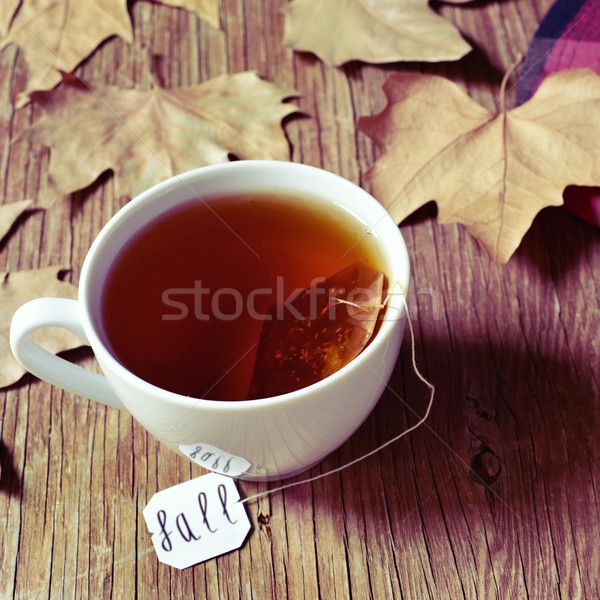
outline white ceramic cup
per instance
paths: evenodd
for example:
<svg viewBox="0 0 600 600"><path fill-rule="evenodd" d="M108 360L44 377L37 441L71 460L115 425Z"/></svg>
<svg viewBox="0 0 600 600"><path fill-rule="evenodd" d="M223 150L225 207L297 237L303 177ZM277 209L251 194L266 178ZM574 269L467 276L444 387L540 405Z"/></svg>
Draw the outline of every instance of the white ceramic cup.
<svg viewBox="0 0 600 600"><path fill-rule="evenodd" d="M11 347L16 358L26 369L43 380L81 395L127 411L153 435L170 448L215 471L250 480L282 479L307 470L341 445L361 424L373 409L384 389L396 363L406 320L403 296L409 285L409 262L406 247L398 227L382 206L364 190L343 178L320 169L289 162L267 161L240 161L197 169L172 178L151 188L127 204L108 222L90 248L81 272L78 300L43 298L31 301L18 309L11 323ZM313 195L323 202L342 205L362 221L379 243L387 269L387 280L400 285L391 286L384 319L375 337L359 356L335 373L303 389L269 398L240 401L221 401L187 397L156 387L133 374L108 350L101 337L101 297L107 274L123 246L132 235L170 207L197 197L266 190ZM37 345L29 336L33 331L48 326L58 326L72 331L91 347L104 375L97 374L54 355Z"/></svg>

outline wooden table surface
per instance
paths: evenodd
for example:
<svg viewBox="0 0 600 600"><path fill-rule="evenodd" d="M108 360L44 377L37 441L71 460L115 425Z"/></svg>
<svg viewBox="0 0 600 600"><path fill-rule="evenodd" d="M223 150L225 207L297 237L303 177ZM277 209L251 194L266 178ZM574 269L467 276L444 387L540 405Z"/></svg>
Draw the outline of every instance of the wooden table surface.
<svg viewBox="0 0 600 600"><path fill-rule="evenodd" d="M1 392L0 598L229 598L374 598L428 599L433 598L566 599L600 598L600 269L600 232L560 207L542 210L508 265L494 264L462 226L437 224L435 207L429 204L400 225L411 255L410 316L415 329L417 365L437 389L433 411L424 426L379 453L339 473L247 503L252 530L242 549L180 572L158 562L141 511L155 492L204 473L156 442L129 415L60 390L28 376ZM378 154L368 138L354 129L358 117L378 112L386 104L381 88L387 74L401 70L436 72L455 80L486 108L495 104L503 72L525 51L551 0L512 0L437 7L477 46L471 54L453 63L327 66L310 54L294 52L281 44L285 0L222 0L220 32L183 10L140 0L131 7L136 38L133 47L114 37L77 70L88 79L144 87L139 67L144 46L161 56L165 86L194 84L218 75L252 69L266 79L299 91L298 104L307 115L285 122L294 161L320 166L360 183ZM24 218L0 248L1 270L8 271L63 264L71 266L70 280L76 284L86 251L103 224L125 201L114 197L108 175L95 186ZM29 198L42 201L47 179L48 149L12 142L35 115L31 106L16 111L13 102L25 84L25 62L12 45L0 53L0 132L0 189L4 203ZM408 335L390 384L373 413L351 439L308 474L317 475L351 461L393 437L418 420L425 410L429 392L412 371ZM276 484L239 482L245 496L272 489ZM90 351L73 351L69 357L94 368Z"/></svg>

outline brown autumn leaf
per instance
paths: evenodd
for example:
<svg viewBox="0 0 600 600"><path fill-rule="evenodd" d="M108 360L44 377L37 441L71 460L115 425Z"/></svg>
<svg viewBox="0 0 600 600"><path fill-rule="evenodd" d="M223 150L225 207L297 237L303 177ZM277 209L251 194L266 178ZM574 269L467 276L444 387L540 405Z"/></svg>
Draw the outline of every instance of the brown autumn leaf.
<svg viewBox="0 0 600 600"><path fill-rule="evenodd" d="M132 27L127 7L127 0L22 0L7 35L0 39L0 49L14 42L22 50L28 67L28 77L27 88L20 96L19 105L24 104L32 90L50 90L61 81L61 72L71 72L104 40L114 35L118 35L130 43L133 39Z"/></svg>
<svg viewBox="0 0 600 600"><path fill-rule="evenodd" d="M25 371L14 357L10 348L9 335L11 318L18 307L32 299L51 296L56 297L77 298L77 289L74 285L57 279L58 274L66 268L51 266L45 268L32 270L0 273L0 388L5 387L19 380ZM82 346L81 340L71 332L58 328L48 328L36 332L31 338L48 350L55 353Z"/></svg>
<svg viewBox="0 0 600 600"><path fill-rule="evenodd" d="M340 65L353 60L359 60L370 63L380 63L400 61L434 61L457 60L469 52L471 48L451 22L435 13L428 5L428 0L405 0L393 2L386 0L294 0L282 8L285 15L284 44L297 50L312 52L327 64Z"/></svg>
<svg viewBox="0 0 600 600"><path fill-rule="evenodd" d="M25 211L32 206L33 202L29 200L24 200L0 205L0 241L2 241L12 227L17 218Z"/></svg>
<svg viewBox="0 0 600 600"><path fill-rule="evenodd" d="M49 184L52 192L65 194L88 187L104 172L113 170L115 194L133 197L155 184L175 174L201 166L228 161L230 153L241 159L266 159L289 160L289 145L281 126L282 119L297 110L296 106L281 101L296 94L261 79L252 71L229 75L223 75L192 87L165 89L158 87L148 90L122 89L112 86L92 86L70 75L56 90L36 93L32 96L42 116L22 135L27 138L50 147Z"/></svg>
<svg viewBox="0 0 600 600"><path fill-rule="evenodd" d="M463 224L482 244L492 259L505 263L519 245L537 213L546 206L563 204L563 189L570 184L600 185L600 77L589 69L558 72L549 76L541 85L532 99L513 110L495 112L487 110L468 97L456 84L442 77L413 74L393 74L384 85L388 105L380 114L359 119L358 129L371 137L383 153L366 176L373 192L398 223L425 203L436 200L439 223L459 222Z"/></svg>

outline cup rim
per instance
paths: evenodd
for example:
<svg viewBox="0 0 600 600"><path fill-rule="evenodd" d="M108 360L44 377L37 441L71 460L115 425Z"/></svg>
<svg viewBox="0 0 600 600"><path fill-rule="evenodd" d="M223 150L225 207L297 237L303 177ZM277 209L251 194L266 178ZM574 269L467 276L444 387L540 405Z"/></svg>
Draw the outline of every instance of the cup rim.
<svg viewBox="0 0 600 600"><path fill-rule="evenodd" d="M169 403L189 408L199 406L215 411L229 410L233 411L262 409L275 405L294 401L305 395L330 387L359 365L357 361L365 360L380 347L391 333L397 321L407 318L404 301L394 294L386 308L387 314L392 309L397 310L397 317L390 319L384 318L376 335L362 351L346 365L330 375L314 383L297 390L274 396L236 401L230 400L215 400L182 395L151 383L128 370L109 349L105 344L97 330L90 313L88 292L98 252L110 237L117 226L143 207L145 203L197 178L244 169L270 169L287 170L327 178L332 182L348 186L375 206L381 215L372 227L394 227L397 232L394 243L401 252L401 256L391 257L387 243L383 244L385 258L398 264L398 280L404 295L408 290L410 275L410 265L406 243L397 225L384 207L365 189L341 176L321 168L289 161L263 160L242 160L199 167L171 177L149 188L131 200L115 213L102 228L90 247L83 264L79 284L79 302L84 330L100 365L107 364L119 377L135 383L141 394L146 392L152 396L159 394Z"/></svg>

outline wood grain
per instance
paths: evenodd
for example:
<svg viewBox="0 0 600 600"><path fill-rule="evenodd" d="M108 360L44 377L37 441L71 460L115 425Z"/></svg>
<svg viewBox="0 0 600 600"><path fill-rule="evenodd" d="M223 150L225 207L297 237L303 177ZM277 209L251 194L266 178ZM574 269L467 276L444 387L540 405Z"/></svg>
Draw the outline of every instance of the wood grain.
<svg viewBox="0 0 600 600"><path fill-rule="evenodd" d="M248 502L253 529L245 545L237 551L181 572L158 563L141 512L154 492L203 473L158 444L128 416L27 377L0 393L0 519L0 597L8 599L67 598L244 598L592 599L600 597L600 383L600 233L560 208L542 210L514 257L504 266L493 264L461 226L436 224L435 208L429 204L401 225L412 260L412 284L409 301L419 367L437 388L434 410L425 426L376 455L337 474ZM326 66L310 55L281 46L284 0L222 0L220 32L183 10L141 0L132 4L135 44L110 39L77 71L88 79L144 88L151 84L142 67L149 50L165 86L191 85L223 73L253 69L266 79L297 90L304 115L285 122L294 161L325 167L358 183L377 155L373 146L355 128L357 117L379 111L385 102L381 86L387 74L403 69L438 73L453 79L486 107L495 104L503 73L526 47L552 1L513 0L438 7L477 47L458 63ZM13 109L17 94L25 88L26 71L22 54L10 46L0 53L0 189L3 203L31 198L46 209L26 215L0 248L0 271L70 263L69 279L76 284L86 251L102 226L127 199L114 197L110 175L72 198L47 197L48 150L17 140L36 108ZM408 338L388 387L372 415L348 442L311 471L314 476L350 461L400 433L423 415L429 393L412 371ZM79 350L68 355L91 369L97 368L89 350ZM239 483L243 495L267 491L276 485Z"/></svg>

